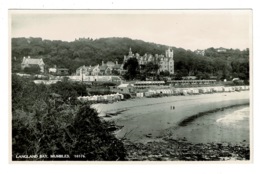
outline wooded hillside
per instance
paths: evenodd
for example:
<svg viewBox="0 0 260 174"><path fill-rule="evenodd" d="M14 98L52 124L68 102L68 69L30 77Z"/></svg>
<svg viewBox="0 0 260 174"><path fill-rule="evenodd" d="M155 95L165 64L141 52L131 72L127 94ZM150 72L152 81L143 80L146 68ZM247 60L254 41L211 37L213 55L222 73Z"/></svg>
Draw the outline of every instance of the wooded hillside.
<svg viewBox="0 0 260 174"><path fill-rule="evenodd" d="M157 54L165 54L165 51L169 46L146 42L139 40L134 40L127 38L103 38L97 39L85 38L77 39L73 42L69 42L57 40L44 40L41 38L12 38L12 72L20 72L20 65L24 56L38 57L42 57L46 65L46 68L56 65L61 68L68 68L72 74L79 66L86 65L94 65L101 64L101 61L117 61L122 64L124 55L127 55L130 47L132 48L133 53L138 53L142 56L146 53L154 55ZM245 80L249 80L249 49L242 50L234 49L226 49L226 52L218 52L216 48L209 48L205 50L205 54L204 56L196 54L190 50L186 50L182 48L171 47L174 49L175 72L175 76L181 76L194 75L201 79L209 78L211 76L216 76L220 79L230 79L238 77Z"/></svg>

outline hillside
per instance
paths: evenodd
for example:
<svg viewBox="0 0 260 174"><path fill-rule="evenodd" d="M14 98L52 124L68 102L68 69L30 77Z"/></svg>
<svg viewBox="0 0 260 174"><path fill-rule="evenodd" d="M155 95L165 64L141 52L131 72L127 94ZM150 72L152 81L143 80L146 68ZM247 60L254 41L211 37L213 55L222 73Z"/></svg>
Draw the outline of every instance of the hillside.
<svg viewBox="0 0 260 174"><path fill-rule="evenodd" d="M68 68L72 74L79 66L86 65L92 65L101 64L101 61L117 61L122 64L124 55L128 54L129 48L131 47L133 52L142 55L148 53L153 55L158 54L164 54L166 50L169 46L146 42L141 40L134 40L127 38L102 38L94 40L90 38L81 38L71 42L56 40L44 40L41 38L12 38L12 72L20 72L20 64L24 56L38 57L42 57L46 65L46 68L55 66ZM249 49L243 50L226 49L226 52L219 52L214 48L205 49L205 56L198 55L191 51L180 48L172 47L174 51L175 69L175 76L197 75L200 78L207 78L210 76L217 76L219 79L239 77L242 79L249 79Z"/></svg>

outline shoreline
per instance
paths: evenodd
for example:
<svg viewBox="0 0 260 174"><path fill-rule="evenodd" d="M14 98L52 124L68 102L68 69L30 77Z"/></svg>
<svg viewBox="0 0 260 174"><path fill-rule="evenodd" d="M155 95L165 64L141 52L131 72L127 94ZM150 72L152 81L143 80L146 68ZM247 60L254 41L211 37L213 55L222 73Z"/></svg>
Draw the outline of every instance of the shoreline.
<svg viewBox="0 0 260 174"><path fill-rule="evenodd" d="M182 127L186 126L191 122L192 122L197 119L206 115L214 113L221 111L223 111L227 109L234 108L242 106L249 106L250 103L248 102L249 103L237 104L228 106L220 108L218 108L211 110L203 112L197 113L199 114L192 115L186 118L180 122L179 122L178 126L182 126Z"/></svg>
<svg viewBox="0 0 260 174"><path fill-rule="evenodd" d="M155 139L145 142L133 142L126 139L123 142L128 153L127 160L132 161L248 161L251 159L250 148L250 140L245 140L237 142L230 143L225 141L205 142L197 142L192 141L184 136L177 137L170 134L166 134L159 139ZM238 109L242 110L249 105L245 104L228 107L222 110L221 109L212 113L213 111L207 113L203 113L197 120L191 120L195 123L190 123L194 125L186 125L190 128L197 124L205 115L205 117L209 114L218 114L220 111L220 115L229 113ZM182 130L178 130L178 132L182 132ZM196 130L195 132L191 131L196 135ZM192 137L197 139L200 137Z"/></svg>
<svg viewBox="0 0 260 174"><path fill-rule="evenodd" d="M114 121L117 126L122 126L122 128L115 133L117 138L121 139L124 143L128 152L128 160L147 160L152 161L157 160L171 160L169 161L188 160L196 161L203 160L208 161L237 160L250 160L250 140L238 143L232 143L223 141L215 142L200 142L200 143L189 141L188 138L175 136L170 136L184 130L182 129L175 130L183 121L192 125L186 126L188 131L180 134L181 135L186 133L193 135L198 130L193 130L196 126L203 131L207 133L210 128L215 128L210 132L214 134L223 133L223 130L216 125L206 125L210 115L221 113L219 115L228 113L239 107L250 105L250 98L249 91L243 91L239 92L206 94L187 96L174 96L158 98L144 98L135 100L131 100L109 104L99 104L96 108L101 112L108 112L125 110L108 118L102 117L108 121ZM203 120L204 123L198 125L194 123L197 119ZM175 110L171 109L171 106L175 106ZM235 131L231 132L232 136L235 132ZM200 131L197 136L201 136Z"/></svg>
<svg viewBox="0 0 260 174"><path fill-rule="evenodd" d="M250 140L245 131L245 135L249 140L232 143L224 141L212 142L194 142L189 140L189 137L183 137L182 135L189 135L195 139L201 136L203 132L212 133L207 135L214 138L220 134L227 136L236 134L237 131L230 129L226 135L224 129L215 123L207 121L211 119L208 116L221 112L219 115L233 112L234 109L250 104L250 99L249 91L242 91L240 92L204 94L199 95L177 96L171 96L159 98L145 98L130 100L108 104L98 104L94 107L100 112L107 113L111 112L115 114L110 117L101 117L108 121L113 121L118 126L123 127L115 133L117 138L122 140L128 153L127 159L131 161L215 161L238 160L246 161L250 160ZM184 120L189 123L187 126L176 128ZM198 126L196 120L203 121ZM173 105L175 109L170 109ZM244 131L242 128L239 132ZM118 111L123 111L118 113Z"/></svg>
<svg viewBox="0 0 260 174"><path fill-rule="evenodd" d="M238 100L247 98L249 102L249 91L242 91L238 92L232 92L212 93L208 94L192 95L187 95L167 96L147 98L139 98L127 99L127 100L110 103L95 103L90 106L95 109L99 113L113 112L125 110L152 105L163 104L181 102L189 100L189 101L193 100L194 101L207 98L209 99L213 99L216 97L223 96L227 97L232 96L227 100L236 100L236 96L238 96ZM239 97L240 92L241 94L248 93L248 96L243 98ZM222 97L222 98L225 102L226 99Z"/></svg>
<svg viewBox="0 0 260 174"><path fill-rule="evenodd" d="M97 109L98 113L114 113L109 117L100 117L107 121L114 121L117 126L123 126L123 128L117 133L117 137L120 138L125 137L131 140L136 141L145 140L150 138L145 135L151 135L151 137L160 137L164 132L170 128L178 126L177 124L191 116L217 109L218 108L223 108L232 106L237 105L243 105L249 103L249 91L242 91L244 92L224 93L206 94L202 95L182 96L175 96L159 98L144 98L135 100L131 100L109 104L97 104L93 107ZM173 111L170 106L174 106L175 108ZM118 111L122 111L118 113ZM125 136L127 133L127 137Z"/></svg>

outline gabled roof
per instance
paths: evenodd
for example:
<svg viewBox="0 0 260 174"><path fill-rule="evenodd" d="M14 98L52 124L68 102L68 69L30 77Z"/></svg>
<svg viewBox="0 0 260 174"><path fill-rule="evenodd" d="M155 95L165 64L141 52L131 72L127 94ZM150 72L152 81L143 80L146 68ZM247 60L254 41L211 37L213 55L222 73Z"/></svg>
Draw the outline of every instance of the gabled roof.
<svg viewBox="0 0 260 174"><path fill-rule="evenodd" d="M105 64L108 66L114 66L116 64L114 62L110 61L109 61Z"/></svg>
<svg viewBox="0 0 260 174"><path fill-rule="evenodd" d="M121 68L121 64L117 64L112 68L116 69L120 69Z"/></svg>
<svg viewBox="0 0 260 174"><path fill-rule="evenodd" d="M87 71L89 71L89 72L93 70L93 67L89 66L88 68L87 66Z"/></svg>
<svg viewBox="0 0 260 174"><path fill-rule="evenodd" d="M99 67L100 71L104 71L109 67L107 65L103 65Z"/></svg>
<svg viewBox="0 0 260 174"><path fill-rule="evenodd" d="M97 65L93 67L93 71L95 69L99 69L100 71L100 67L101 66Z"/></svg>
<svg viewBox="0 0 260 174"><path fill-rule="evenodd" d="M84 66L79 66L81 67L77 68L78 71L82 69L85 71L92 71L94 67L90 66L88 66L82 65Z"/></svg>
<svg viewBox="0 0 260 174"><path fill-rule="evenodd" d="M29 64L33 65L31 64L40 65L44 65L44 63L42 59L36 59L28 58L24 58L22 64Z"/></svg>

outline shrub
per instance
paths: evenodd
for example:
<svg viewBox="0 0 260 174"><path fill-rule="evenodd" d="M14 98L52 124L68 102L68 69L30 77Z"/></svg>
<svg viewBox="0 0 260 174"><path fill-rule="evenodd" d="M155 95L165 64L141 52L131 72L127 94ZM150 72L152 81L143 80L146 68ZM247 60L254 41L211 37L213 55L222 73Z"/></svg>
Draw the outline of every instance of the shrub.
<svg viewBox="0 0 260 174"><path fill-rule="evenodd" d="M60 87L59 89L45 86L43 85L36 85L18 77L14 76L12 80L12 150L13 160L110 160L124 160L126 155L123 143L114 136L110 130L107 122L102 122L98 116L97 112L91 108L89 104L77 102L68 102L64 100L68 97L67 93L74 90L71 86L64 87L61 84L55 87ZM16 158L16 155L41 155L39 154L50 156L54 154L68 154L70 158L53 158L37 159ZM83 155L85 158L77 158L73 155ZM57 91L61 92L59 94L55 93Z"/></svg>

